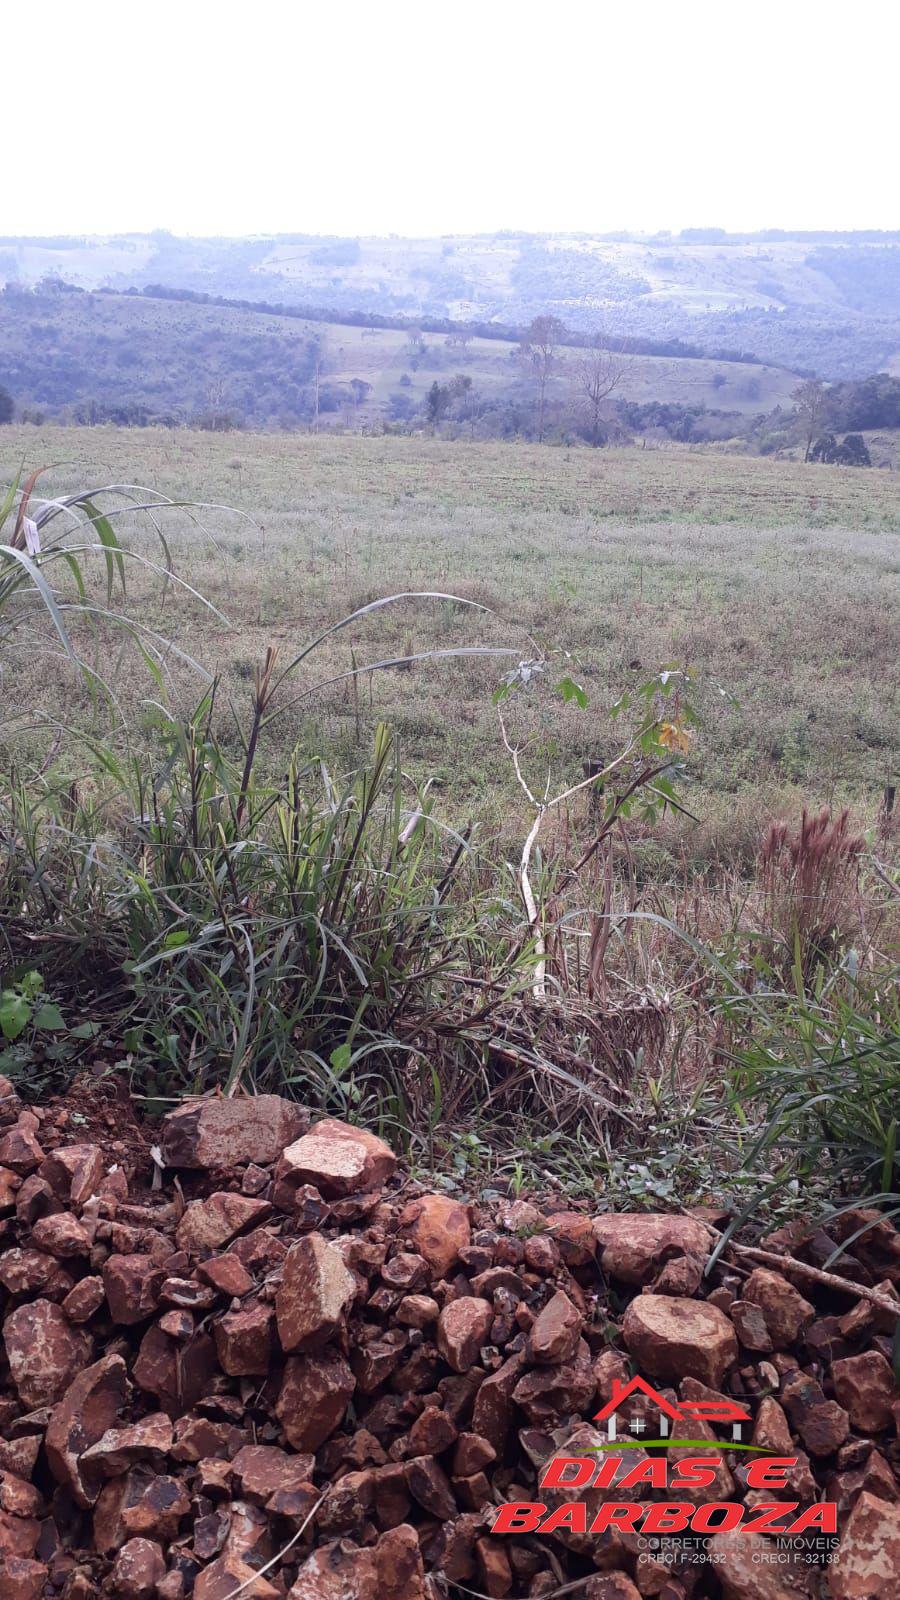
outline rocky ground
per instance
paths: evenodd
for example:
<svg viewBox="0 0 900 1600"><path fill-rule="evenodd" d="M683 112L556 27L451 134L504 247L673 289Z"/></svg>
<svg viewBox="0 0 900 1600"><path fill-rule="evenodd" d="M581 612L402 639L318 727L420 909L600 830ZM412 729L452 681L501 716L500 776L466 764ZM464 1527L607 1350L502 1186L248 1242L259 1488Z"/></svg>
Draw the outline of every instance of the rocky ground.
<svg viewBox="0 0 900 1600"><path fill-rule="evenodd" d="M839 1239L850 1239L866 1219L848 1212L830 1237L810 1227L766 1240L776 1266L731 1251L703 1278L717 1217L565 1213L518 1200L489 1212L413 1183L380 1138L334 1121L317 1122L277 1096L187 1104L150 1129L74 1099L32 1111L0 1079L0 1306L5 1354L0 1365L0 1598L10 1600L96 1600L433 1600L458 1595L546 1597L570 1592L586 1600L723 1596L728 1600L879 1600L900 1594L900 1405L890 1362L900 1268L900 1235L883 1219L860 1235L837 1265L843 1287L816 1273ZM796 1459L789 1497L803 1507L826 1498L838 1503L839 1558L828 1566L758 1560L780 1547L761 1533L718 1533L708 1543L714 1562L663 1559L630 1534L498 1535L491 1530L500 1503L565 1495L537 1488L544 1463L562 1449L574 1455L598 1438L590 1419L634 1370L675 1399L735 1397L753 1414L753 1442ZM743 1456L723 1454L713 1498L757 1503ZM639 1439L643 1398L634 1398L627 1419Z"/></svg>

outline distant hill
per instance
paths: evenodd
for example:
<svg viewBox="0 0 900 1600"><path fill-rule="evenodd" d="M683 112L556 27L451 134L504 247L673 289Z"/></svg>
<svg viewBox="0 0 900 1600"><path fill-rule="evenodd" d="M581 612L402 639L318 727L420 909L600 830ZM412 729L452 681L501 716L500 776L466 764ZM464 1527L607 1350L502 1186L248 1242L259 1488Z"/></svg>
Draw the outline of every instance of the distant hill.
<svg viewBox="0 0 900 1600"><path fill-rule="evenodd" d="M405 422L422 409L428 388L463 375L471 380L466 412L490 435L529 426L534 406L533 377L514 338L470 336L467 330L421 332L416 326L366 327L355 312L346 324L230 304L219 305L146 294L72 290L58 283L33 290L8 287L0 296L0 383L13 395L20 412L87 422L110 419L124 423L207 421L208 425L294 426L312 420L318 371L319 424L368 425L379 420ZM616 399L710 410L744 419L789 404L797 375L769 365L731 360L644 354L623 354ZM571 409L584 348L561 347L548 388L548 405L561 416Z"/></svg>
<svg viewBox="0 0 900 1600"><path fill-rule="evenodd" d="M524 324L537 314L551 311L573 329L698 343L708 350L727 348L749 352L762 361L839 379L895 368L900 360L900 233L766 233L733 236L715 228L686 230L677 236L497 234L426 239L378 238L338 239L297 234L245 239L183 239L164 232L128 236L0 239L0 281L34 284L49 275L86 288L142 288L153 283L247 300L326 305L338 310Z"/></svg>

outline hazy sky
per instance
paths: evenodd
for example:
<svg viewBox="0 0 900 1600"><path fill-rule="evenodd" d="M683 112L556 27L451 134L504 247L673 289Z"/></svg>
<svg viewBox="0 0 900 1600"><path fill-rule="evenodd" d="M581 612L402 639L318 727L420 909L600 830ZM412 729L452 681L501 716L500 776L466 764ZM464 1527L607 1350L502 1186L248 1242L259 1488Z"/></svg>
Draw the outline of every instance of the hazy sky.
<svg viewBox="0 0 900 1600"><path fill-rule="evenodd" d="M3 32L6 73L1 233L168 229L181 233L325 232L350 233L653 229L715 224L727 227L900 227L897 181L897 5L885 0L862 7L830 7L821 0L736 0L532 5L526 0L455 0L445 5L393 0L231 5L201 1L45 0L39 9L6 7Z"/></svg>

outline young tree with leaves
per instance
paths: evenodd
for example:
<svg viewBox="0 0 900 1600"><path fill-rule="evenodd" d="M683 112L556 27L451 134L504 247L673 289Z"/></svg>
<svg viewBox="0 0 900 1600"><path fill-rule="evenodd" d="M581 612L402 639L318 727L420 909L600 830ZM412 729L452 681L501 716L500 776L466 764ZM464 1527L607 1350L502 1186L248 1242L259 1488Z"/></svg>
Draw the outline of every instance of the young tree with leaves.
<svg viewBox="0 0 900 1600"><path fill-rule="evenodd" d="M800 384L792 394L805 445L804 462L809 462L813 443L825 420L828 407L828 389L821 379L809 379Z"/></svg>

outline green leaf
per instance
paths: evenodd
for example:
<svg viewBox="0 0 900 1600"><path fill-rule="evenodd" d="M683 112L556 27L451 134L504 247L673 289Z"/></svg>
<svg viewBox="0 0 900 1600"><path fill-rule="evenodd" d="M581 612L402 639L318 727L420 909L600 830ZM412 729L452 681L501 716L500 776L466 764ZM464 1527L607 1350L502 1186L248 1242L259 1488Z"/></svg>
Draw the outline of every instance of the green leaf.
<svg viewBox="0 0 900 1600"><path fill-rule="evenodd" d="M107 569L107 604L111 603L114 585L115 567L118 567L123 596L126 590L124 560L118 539L108 519L99 512L94 504L87 496L83 496L81 502L88 514L99 539L104 548L104 557Z"/></svg>
<svg viewBox="0 0 900 1600"><path fill-rule="evenodd" d="M588 702L588 697L585 689L569 675L565 675L556 686L558 691L562 694L565 704L574 701L582 709L586 709Z"/></svg>
<svg viewBox="0 0 900 1600"><path fill-rule="evenodd" d="M69 1029L71 1037L78 1039L90 1039L95 1037L100 1031L100 1024L93 1021L87 1021Z"/></svg>
<svg viewBox="0 0 900 1600"><path fill-rule="evenodd" d="M330 1056L330 1063L337 1076L341 1076L349 1069L352 1055L352 1047L348 1041L334 1048Z"/></svg>
<svg viewBox="0 0 900 1600"><path fill-rule="evenodd" d="M40 596L56 629L68 657L73 663L77 659L63 621L61 612L46 581L35 563L25 552L8 545L0 544L0 554L19 564L31 580Z"/></svg>
<svg viewBox="0 0 900 1600"><path fill-rule="evenodd" d="M6 1040L13 1040L19 1037L27 1026L31 1013L31 1007L25 996L12 990L4 990L0 996L0 1031Z"/></svg>
<svg viewBox="0 0 900 1600"><path fill-rule="evenodd" d="M45 1002L37 1008L33 1018L34 1027L44 1031L65 1031L66 1023L58 1006L51 1002Z"/></svg>

